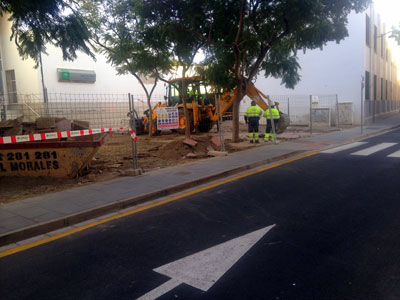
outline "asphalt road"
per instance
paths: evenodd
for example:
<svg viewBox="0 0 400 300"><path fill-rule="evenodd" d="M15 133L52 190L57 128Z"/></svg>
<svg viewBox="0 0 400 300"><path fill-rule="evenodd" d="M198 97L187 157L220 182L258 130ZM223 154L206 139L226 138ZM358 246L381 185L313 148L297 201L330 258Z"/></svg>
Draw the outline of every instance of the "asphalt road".
<svg viewBox="0 0 400 300"><path fill-rule="evenodd" d="M400 129L379 136L364 140L365 144L354 144L353 148L331 153L322 153L228 183L170 203L122 218L40 246L5 257L0 260L0 299L134 299L170 284L158 299L361 299L385 300L400 299L400 156ZM163 268L192 279L194 284L182 283L153 270L159 267L225 242L230 245L215 249L177 266L178 270L169 265ZM250 238L245 235L271 225L275 226L259 236L247 249L242 249ZM212 272L199 279L200 270L211 268ZM206 290L194 286L207 284L212 285ZM208 266L208 257L215 257ZM186 270L196 266L192 273ZM238 240L242 235L248 238ZM234 238L234 245L228 242Z"/></svg>

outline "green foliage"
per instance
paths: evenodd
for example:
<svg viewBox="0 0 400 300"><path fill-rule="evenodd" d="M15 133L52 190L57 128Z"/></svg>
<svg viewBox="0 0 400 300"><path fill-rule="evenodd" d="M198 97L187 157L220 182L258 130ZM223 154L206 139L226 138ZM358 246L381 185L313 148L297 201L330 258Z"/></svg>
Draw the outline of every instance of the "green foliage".
<svg viewBox="0 0 400 300"><path fill-rule="evenodd" d="M32 57L38 65L40 52L46 52L46 44L49 43L61 48L64 60L72 60L76 58L78 50L94 57L86 43L89 39L89 33L80 15L74 6L72 0L0 0L0 10L3 15L10 14L9 20L12 22L12 32L11 41L13 38L17 45L19 52L22 57Z"/></svg>
<svg viewBox="0 0 400 300"><path fill-rule="evenodd" d="M208 77L219 85L235 85L235 81L244 80L252 81L262 69L266 77L271 76L282 78L282 83L292 89L300 79L298 72L300 67L297 61L297 51L301 49L311 49L320 48L330 41L339 42L347 36L347 15L353 10L359 12L365 9L370 1L366 0L337 0L333 1L317 0L288 0L284 1L268 0L241 0L208 0L207 12L212 23L212 41L207 49L207 58L205 62L208 67ZM243 21L242 26L240 22L242 16Z"/></svg>
<svg viewBox="0 0 400 300"><path fill-rule="evenodd" d="M112 64L120 75L129 73L135 76L139 81L141 76L152 77L156 78L160 75L169 71L171 63L169 59L169 51L165 35L162 28L153 28L140 14L142 8L139 1L125 0L91 0L87 1L82 1L81 11L84 15L87 23L92 33L92 37L98 51L106 55L108 62Z"/></svg>
<svg viewBox="0 0 400 300"><path fill-rule="evenodd" d="M188 68L193 63L193 59L197 52L206 43L200 36L204 34L206 21L204 12L207 11L202 1L187 1L165 0L135 0L137 7L137 13L141 20L147 24L147 29L154 30L162 33L172 56L171 58L179 61L181 65L185 64ZM189 34L188 30L192 31Z"/></svg>
<svg viewBox="0 0 400 300"><path fill-rule="evenodd" d="M394 38L398 45L400 45L400 27L398 28L393 27L392 29L391 36L389 37Z"/></svg>

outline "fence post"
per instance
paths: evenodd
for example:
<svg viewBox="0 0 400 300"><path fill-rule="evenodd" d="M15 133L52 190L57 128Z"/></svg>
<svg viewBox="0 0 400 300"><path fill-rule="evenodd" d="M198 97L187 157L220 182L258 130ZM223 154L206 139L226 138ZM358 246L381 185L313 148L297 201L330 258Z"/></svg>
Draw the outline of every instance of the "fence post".
<svg viewBox="0 0 400 300"><path fill-rule="evenodd" d="M364 95L365 79L363 75L361 78L361 127L361 134L363 134L364 117Z"/></svg>
<svg viewBox="0 0 400 300"><path fill-rule="evenodd" d="M223 129L223 121L221 105L221 96L219 95L217 99L218 99L218 103L217 105L219 114L218 115L218 119L220 124L219 127L219 132L221 147L221 151L225 152L224 138Z"/></svg>
<svg viewBox="0 0 400 300"><path fill-rule="evenodd" d="M312 134L312 95L310 95L310 115L309 124L310 130L310 134Z"/></svg>
<svg viewBox="0 0 400 300"><path fill-rule="evenodd" d="M337 122L336 127L339 128L340 119L339 112L339 107L338 98L338 94L336 94L336 112Z"/></svg>
<svg viewBox="0 0 400 300"><path fill-rule="evenodd" d="M273 140L274 144L277 144L277 135L275 125L273 118L271 107L273 105L271 100L269 96L267 96L268 106L270 122L271 122L272 131L274 138Z"/></svg>
<svg viewBox="0 0 400 300"><path fill-rule="evenodd" d="M288 99L288 127L290 124L290 97L288 97L287 101Z"/></svg>
<svg viewBox="0 0 400 300"><path fill-rule="evenodd" d="M136 123L134 105L134 96L129 93L128 92L129 104L129 113L130 119L129 126L131 131L132 129L135 133L136 135ZM137 148L136 141L135 141L131 138L132 151L133 169L136 170L139 168L138 165Z"/></svg>

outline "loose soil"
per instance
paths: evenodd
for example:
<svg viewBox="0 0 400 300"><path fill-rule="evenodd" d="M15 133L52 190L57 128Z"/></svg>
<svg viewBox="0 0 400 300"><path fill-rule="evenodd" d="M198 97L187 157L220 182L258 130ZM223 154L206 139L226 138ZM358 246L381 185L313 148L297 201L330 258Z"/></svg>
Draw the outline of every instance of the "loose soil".
<svg viewBox="0 0 400 300"><path fill-rule="evenodd" d="M73 179L60 179L44 177L35 178L31 177L0 177L0 203L4 203L54 192L62 191L73 187L80 186L112 179L120 176L124 176L125 171L132 168L133 164L132 157L132 144L130 136L126 134L112 134L106 141L95 156L89 166L83 171L81 175ZM166 132L158 136L150 137L143 135L139 136L137 144L138 150L138 162L141 169L145 172L156 169L179 165L198 160L210 158L207 154L209 150L220 150L211 141L212 136L218 136L214 128L210 133L193 135L191 139L198 143L194 147L184 143L185 138L181 134ZM231 143L231 121L224 122L225 140L226 151L230 153L237 151L242 151L259 145L249 143L247 139L247 130L245 124L240 127L240 138L243 140L239 143ZM295 139L308 134L304 128L289 128L289 131L296 132ZM266 129L260 128L261 133Z"/></svg>

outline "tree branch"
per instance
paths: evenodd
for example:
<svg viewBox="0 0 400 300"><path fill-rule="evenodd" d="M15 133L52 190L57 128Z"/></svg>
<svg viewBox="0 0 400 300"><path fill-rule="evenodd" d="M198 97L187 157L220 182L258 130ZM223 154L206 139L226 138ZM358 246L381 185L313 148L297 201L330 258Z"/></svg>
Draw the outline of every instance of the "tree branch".
<svg viewBox="0 0 400 300"><path fill-rule="evenodd" d="M251 69L250 73L247 79L247 82L252 82L253 79L258 72L260 66L266 55L271 48L279 41L283 39L290 31L288 22L286 18L284 18L285 26L285 30L280 34L276 37L270 40L267 45L261 45L260 53L256 61L250 69Z"/></svg>

